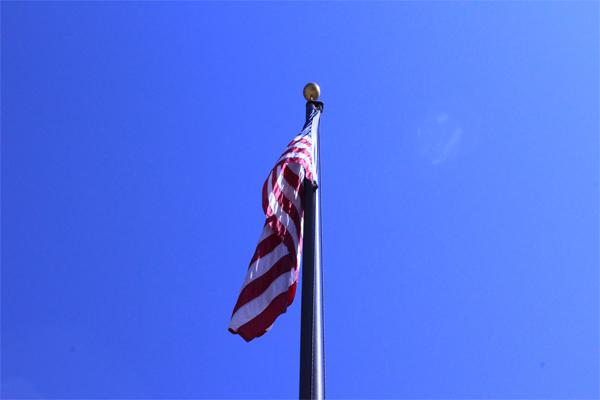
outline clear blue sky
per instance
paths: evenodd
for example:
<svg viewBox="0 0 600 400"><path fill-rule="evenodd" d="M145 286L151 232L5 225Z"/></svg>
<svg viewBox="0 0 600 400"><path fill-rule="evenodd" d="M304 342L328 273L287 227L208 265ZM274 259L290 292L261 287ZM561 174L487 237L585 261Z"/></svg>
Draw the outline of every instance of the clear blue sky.
<svg viewBox="0 0 600 400"><path fill-rule="evenodd" d="M206 3L2 2L2 394L9 398L294 398L298 390L300 297L267 335L248 344L227 332L228 320L263 223L260 201L261 184L283 148L304 122L303 84L312 80L320 82L326 107L321 123L327 390L329 398L594 398L599 396L599 14L598 2Z"/></svg>

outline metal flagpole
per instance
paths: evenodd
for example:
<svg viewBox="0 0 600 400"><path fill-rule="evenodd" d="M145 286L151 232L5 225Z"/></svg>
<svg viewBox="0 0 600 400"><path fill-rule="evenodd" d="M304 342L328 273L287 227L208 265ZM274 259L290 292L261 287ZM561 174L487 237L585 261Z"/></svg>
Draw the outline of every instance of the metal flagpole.
<svg viewBox="0 0 600 400"><path fill-rule="evenodd" d="M304 222L302 268L301 339L300 348L300 377L299 398L321 400L325 398L324 359L323 304L320 227L320 191L317 185L312 182L304 181ZM304 96L307 100L306 109L307 122L313 107L318 107L322 112L323 104L317 101L320 93L319 85L311 82L304 87ZM318 118L312 129L312 138L314 149L314 164L316 168L317 183L319 174L319 144L318 129L319 121Z"/></svg>

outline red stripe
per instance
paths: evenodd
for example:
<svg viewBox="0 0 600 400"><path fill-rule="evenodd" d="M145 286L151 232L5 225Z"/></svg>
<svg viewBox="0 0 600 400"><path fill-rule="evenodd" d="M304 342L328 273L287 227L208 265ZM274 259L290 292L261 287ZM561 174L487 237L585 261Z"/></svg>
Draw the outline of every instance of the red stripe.
<svg viewBox="0 0 600 400"><path fill-rule="evenodd" d="M287 227L282 224L274 213L268 216L268 221L272 224L271 226L276 233L278 235L282 238L289 236L291 244L295 248L293 239L287 231L292 227ZM292 216L288 213L292 219L293 225L296 231L296 236L299 243L301 240L301 225L300 221L296 222ZM295 216L299 219L299 216Z"/></svg>
<svg viewBox="0 0 600 400"><path fill-rule="evenodd" d="M280 166L283 170L284 177L289 184L290 182L296 191L302 186L298 176L295 172L287 167L290 164L297 164L304 168L305 178L312 181L312 173L310 168L311 166L307 163L305 159L299 158L290 158L288 159L280 160L274 167L263 184L262 191L262 205L263 211L267 216L272 214L269 210L269 197L268 184L270 179L273 183L277 178L277 171Z"/></svg>
<svg viewBox="0 0 600 400"><path fill-rule="evenodd" d="M278 219L274 216L267 217L267 223L277 234L281 235L280 237L287 248L289 253L292 258L294 265L297 265L297 260L296 249L292 238L290 234L286 232L285 228L281 224ZM299 246L302 241L302 237L299 237Z"/></svg>
<svg viewBox="0 0 600 400"><path fill-rule="evenodd" d="M308 163L305 158L293 157L292 158L288 158L281 160L277 162L276 166L286 164L297 164L302 166L306 170L310 170L311 166L311 163Z"/></svg>
<svg viewBox="0 0 600 400"><path fill-rule="evenodd" d="M292 304L295 297L295 296L297 285L298 270L296 270L296 279L292 285L292 286L289 287L288 292L288 306Z"/></svg>
<svg viewBox="0 0 600 400"><path fill-rule="evenodd" d="M272 192L278 204L290 217L294 223L298 238L300 235L301 218L300 214L301 210L297 210L293 202L286 198L277 184L277 181L280 175L272 172L269 177L271 181ZM263 186L263 211L267 217L274 215L274 213L269 204L268 179ZM279 230L277 231L281 236L286 230L284 226L284 230ZM279 173L285 175L286 165L281 166L285 170ZM285 178L283 184L287 184ZM278 169L276 165L274 172Z"/></svg>
<svg viewBox="0 0 600 400"><path fill-rule="evenodd" d="M300 137L300 138L292 140L287 146L288 147L294 146L295 144L300 143L304 144L308 146L312 146L312 140L308 140L305 136Z"/></svg>
<svg viewBox="0 0 600 400"><path fill-rule="evenodd" d="M291 287L287 291L282 293L274 298L267 308L250 321L240 327L237 332L231 331L234 333L238 333L244 340L249 341L257 337L262 336L280 314L285 313L287 308L290 294L289 295Z"/></svg>
<svg viewBox="0 0 600 400"><path fill-rule="evenodd" d="M300 231L301 225L300 214L293 202L287 198L276 183L274 181L272 185L273 189L273 193L281 209L289 215L293 222L296 230L296 236L300 238ZM286 182L283 183L286 184Z"/></svg>
<svg viewBox="0 0 600 400"><path fill-rule="evenodd" d="M301 183L300 178L287 164L284 167L283 172L284 178L287 182L294 190L294 191L298 191L301 187Z"/></svg>
<svg viewBox="0 0 600 400"><path fill-rule="evenodd" d="M275 247L281 243L281 239L274 233L262 240L257 246L254 254L250 262L249 267L259 258L263 257L272 251Z"/></svg>
<svg viewBox="0 0 600 400"><path fill-rule="evenodd" d="M305 176L306 179L312 180L311 165L307 163L305 159L301 158L287 158L289 159L284 159L277 162L275 166L275 168L285 165L290 164L295 164L299 165L304 168Z"/></svg>
<svg viewBox="0 0 600 400"><path fill-rule="evenodd" d="M303 154L310 159L311 164L312 162L312 153L309 149L303 148L292 147L290 148L289 148L281 154L280 159L284 157L287 154L294 153L298 153Z"/></svg>
<svg viewBox="0 0 600 400"><path fill-rule="evenodd" d="M287 254L281 258L265 273L245 286L242 290L232 313L232 315L242 306L260 295L281 275L288 272L295 267L289 254Z"/></svg>
<svg viewBox="0 0 600 400"><path fill-rule="evenodd" d="M310 164L311 166L313 164L312 157L308 156L307 155L308 160L308 162L306 158L296 156L288 157L283 157L287 154L283 154L279 159L276 165L285 164L299 164L306 168L310 168Z"/></svg>
<svg viewBox="0 0 600 400"><path fill-rule="evenodd" d="M271 172L265 181L263 185L262 192L262 205L263 211L267 216L269 209L269 200L268 183L271 177L274 173L276 171L277 165L276 165Z"/></svg>

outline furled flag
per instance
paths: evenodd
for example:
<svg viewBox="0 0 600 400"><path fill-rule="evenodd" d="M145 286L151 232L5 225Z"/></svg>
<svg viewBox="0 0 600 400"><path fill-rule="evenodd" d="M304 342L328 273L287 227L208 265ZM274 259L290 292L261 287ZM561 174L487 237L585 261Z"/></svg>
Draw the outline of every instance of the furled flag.
<svg viewBox="0 0 600 400"><path fill-rule="evenodd" d="M314 154L313 139L316 135L322 103L310 101L307 106L307 119L302 131L291 141L271 171L263 186L262 193L262 205L266 218L261 237L252 258L236 304L232 314L229 331L238 334L247 341L263 335L270 327L278 316L286 311L287 307L292 303L295 295L302 252L303 219L304 211L302 202L303 196L304 178L312 182L315 178Z"/></svg>

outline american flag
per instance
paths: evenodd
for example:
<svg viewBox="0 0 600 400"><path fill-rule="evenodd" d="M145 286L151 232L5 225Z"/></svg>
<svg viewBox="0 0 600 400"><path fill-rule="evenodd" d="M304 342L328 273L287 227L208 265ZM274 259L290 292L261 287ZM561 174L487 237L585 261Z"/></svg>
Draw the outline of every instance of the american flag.
<svg viewBox="0 0 600 400"><path fill-rule="evenodd" d="M279 315L285 312L287 308L293 301L295 295L302 252L302 242L304 210L302 201L303 195L304 180L315 181L316 173L313 140L316 138L322 103L310 101L307 105L307 119L302 131L288 144L286 149L278 160L264 183L262 191L262 206L266 219L260 239L250 263L246 276L232 314L229 331L239 335L247 341L263 335L271 326Z"/></svg>

